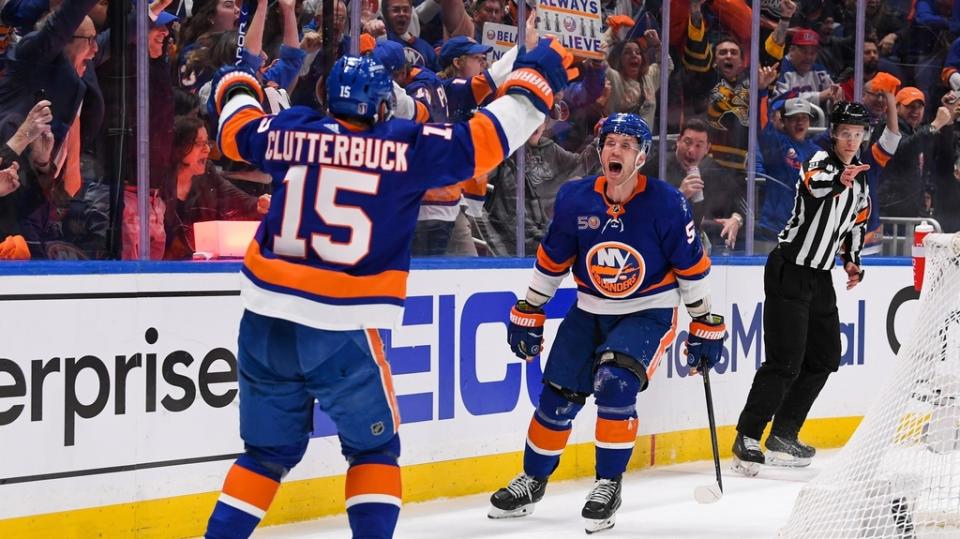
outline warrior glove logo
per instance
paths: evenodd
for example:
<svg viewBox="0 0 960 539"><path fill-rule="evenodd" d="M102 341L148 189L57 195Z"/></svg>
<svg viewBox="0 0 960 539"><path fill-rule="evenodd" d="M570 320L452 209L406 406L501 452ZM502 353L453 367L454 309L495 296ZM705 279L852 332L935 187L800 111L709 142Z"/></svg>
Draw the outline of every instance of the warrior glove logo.
<svg viewBox="0 0 960 539"><path fill-rule="evenodd" d="M624 298L630 296L640 287L645 275L645 264L643 258L635 249L623 243L610 241L598 244L591 249L587 255L586 264L591 282L598 291L609 298Z"/></svg>

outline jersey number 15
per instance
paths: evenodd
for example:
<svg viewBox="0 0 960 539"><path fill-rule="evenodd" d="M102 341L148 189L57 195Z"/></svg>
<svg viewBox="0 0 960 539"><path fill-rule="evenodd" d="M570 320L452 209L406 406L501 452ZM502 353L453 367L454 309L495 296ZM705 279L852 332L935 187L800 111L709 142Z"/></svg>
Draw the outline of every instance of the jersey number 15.
<svg viewBox="0 0 960 539"><path fill-rule="evenodd" d="M318 175L314 210L321 220L329 226L342 227L350 230L350 238L345 242L336 241L328 234L314 232L309 235L310 247L319 258L327 262L354 266L369 253L373 222L361 207L337 204L335 200L338 192L342 190L372 195L377 195L381 175L334 167L320 167ZM274 236L273 251L279 255L298 258L306 258L306 239L298 234L303 214L306 177L309 169L305 166L294 166L289 169L284 179L286 188L280 234Z"/></svg>

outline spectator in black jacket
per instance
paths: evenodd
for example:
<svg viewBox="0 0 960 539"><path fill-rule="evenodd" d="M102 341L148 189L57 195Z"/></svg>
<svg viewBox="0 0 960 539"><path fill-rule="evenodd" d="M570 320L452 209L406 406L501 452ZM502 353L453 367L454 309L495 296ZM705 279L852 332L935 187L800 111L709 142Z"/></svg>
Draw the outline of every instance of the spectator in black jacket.
<svg viewBox="0 0 960 539"><path fill-rule="evenodd" d="M174 120L174 160L177 164L175 195L168 200L166 206L166 247L164 259L190 259L195 251L193 223L215 220L259 220L269 209L270 195L252 196L241 190L225 179L209 160L211 144L204 122L194 116L180 116Z"/></svg>
<svg viewBox="0 0 960 539"><path fill-rule="evenodd" d="M82 104L83 119L78 125L82 130L83 139L97 134L103 115L103 99L94 71L88 68L98 49L94 24L87 14L98 0L64 0L59 8L45 19L41 28L24 37L9 56L5 75L0 81L0 110L25 114L36 104L38 91L43 90L51 104L53 118L51 126L57 148L61 147L71 127L77 124L77 116Z"/></svg>
<svg viewBox="0 0 960 539"><path fill-rule="evenodd" d="M960 131L956 122L946 126L941 130L942 136L938 137L934 145L931 162L931 173L933 186L935 194L933 205L934 216L941 226L944 233L960 232ZM960 117L960 102L955 93L951 93L944 99L944 104L953 111L954 118Z"/></svg>
<svg viewBox="0 0 960 539"><path fill-rule="evenodd" d="M932 151L936 138L940 136L941 129L953 123L953 113L945 106L939 107L933 121L928 124L923 124L923 113L925 105L925 95L916 87L905 87L896 94L899 130L902 136L895 154L888 163L880 179L879 192L880 215L887 217L916 217L929 216L932 209L931 205L929 180Z"/></svg>
<svg viewBox="0 0 960 539"><path fill-rule="evenodd" d="M20 234L19 218L22 208L28 207L28 201L38 199L39 179L34 163L49 162L53 138L49 125L52 118L49 101L43 100L37 103L22 121L18 120L19 114L8 115L2 120L4 124L11 123L11 127L19 123L13 136L0 147L0 240L16 236L26 249L26 244ZM30 258L29 251L19 252L17 258ZM0 248L0 259L6 258L3 253L4 249Z"/></svg>
<svg viewBox="0 0 960 539"><path fill-rule="evenodd" d="M45 190L43 204L27 216L21 215L21 229L29 241L40 242L63 240L81 247L87 256L102 256L109 224L107 213L108 198L99 183L98 163L89 151L89 144L98 134L104 113L104 103L92 62L99 49L94 23L87 14L98 0L65 0L56 10L40 23L40 29L25 36L8 56L6 75L0 81L0 110L26 115L39 98L38 92L42 90L51 104L52 120L50 125L53 136L52 160L41 172L48 175L52 182L49 189ZM0 132L0 140L10 136L11 131Z"/></svg>

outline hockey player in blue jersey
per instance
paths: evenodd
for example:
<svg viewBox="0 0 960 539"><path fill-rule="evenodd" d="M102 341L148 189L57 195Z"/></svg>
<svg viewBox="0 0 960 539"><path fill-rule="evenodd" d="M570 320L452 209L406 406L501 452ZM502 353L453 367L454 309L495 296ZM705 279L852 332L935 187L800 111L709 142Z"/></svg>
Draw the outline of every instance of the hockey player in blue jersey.
<svg viewBox="0 0 960 539"><path fill-rule="evenodd" d="M300 461L309 443L314 402L335 422L347 466L345 490L346 509L354 538L385 538L393 535L401 504L399 413L379 328L393 328L404 305L411 242L420 200L427 189L455 183L488 171L523 144L553 104L554 96L568 84L565 66L572 58L556 41L543 39L536 47L518 56L511 74L500 88L500 97L466 121L454 124L423 124L391 118L392 83L383 66L371 58L341 57L328 77L326 91L332 118L306 107L295 107L270 116L262 111L263 92L253 74L234 68L223 68L214 81L209 109L219 119L218 144L225 157L254 165L272 176L273 202L245 256L240 283L245 309L238 334L240 433L246 449L229 471L205 532L208 538L247 538L266 513L284 475Z"/></svg>
<svg viewBox="0 0 960 539"><path fill-rule="evenodd" d="M638 431L637 394L646 388L663 354L675 336L678 306L683 303L693 319L687 346L690 368L710 368L718 361L725 332L723 317L712 313L707 277L711 263L703 251L690 211L682 194L664 181L638 174L652 143L647 124L638 115L618 113L604 120L597 140L603 174L567 182L557 194L554 218L538 250L536 265L526 296L511 310L508 339L512 352L528 361L541 352L544 320L543 305L552 298L568 271L572 271L578 288L577 301L562 321L543 373L544 388L528 429L522 472L491 497L490 519L529 515L544 494L549 475L557 468L575 417L592 393L598 409L596 428L596 482L582 511L588 533L612 527L621 499L621 478L631 455Z"/></svg>

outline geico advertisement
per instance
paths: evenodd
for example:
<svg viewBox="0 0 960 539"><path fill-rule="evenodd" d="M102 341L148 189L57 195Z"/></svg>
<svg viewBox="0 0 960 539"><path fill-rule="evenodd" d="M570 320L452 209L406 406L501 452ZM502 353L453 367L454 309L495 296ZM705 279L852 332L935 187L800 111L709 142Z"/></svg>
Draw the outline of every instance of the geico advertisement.
<svg viewBox="0 0 960 539"><path fill-rule="evenodd" d="M237 434L236 332L241 310L235 274L170 274L148 279L88 277L78 285L77 277L0 278L0 486L110 470L122 465L165 466L224 459L243 449ZM411 272L408 302L399 329L383 334L395 379L403 424L405 464L522 450L523 432L540 391L541 361L526 363L512 356L505 342L507 311L525 289L530 269L483 270L426 270ZM866 281L850 293L843 289L843 272L834 271L842 326L843 368L828 384L812 416L861 415L894 356L894 347L907 336L916 305L909 267L870 267ZM725 315L730 335L714 378L719 424L734 423L762 354L762 266L715 266L711 276L714 310ZM641 433L662 432L705 426L700 378L690 380L677 343L667 351L649 389L639 397ZM560 319L575 299L575 291L564 287L548 306L547 353ZM314 437L323 438L322 455L338 455L333 425L321 414L316 415ZM303 474L329 475L344 471L341 460L305 464ZM688 317L682 317L675 343L685 340ZM580 428L573 441L592 439L592 433Z"/></svg>

